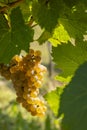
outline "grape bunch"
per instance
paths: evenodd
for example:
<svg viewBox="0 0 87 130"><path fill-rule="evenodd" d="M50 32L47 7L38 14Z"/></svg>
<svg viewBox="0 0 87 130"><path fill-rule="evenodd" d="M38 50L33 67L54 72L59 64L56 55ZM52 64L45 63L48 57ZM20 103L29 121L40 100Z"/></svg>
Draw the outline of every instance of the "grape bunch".
<svg viewBox="0 0 87 130"><path fill-rule="evenodd" d="M46 108L44 101L39 97L39 89L41 86L43 79L43 75L45 71L46 73L46 67L42 65L41 64L41 52L39 51L35 51L32 49L30 49L29 53L25 56L21 56L15 55L12 59L9 65L6 65L0 64L0 71L1 75L5 77L7 79L11 79L13 83L14 87L16 91L17 99L18 102L22 104L22 106L34 116L43 116L45 114Z"/></svg>

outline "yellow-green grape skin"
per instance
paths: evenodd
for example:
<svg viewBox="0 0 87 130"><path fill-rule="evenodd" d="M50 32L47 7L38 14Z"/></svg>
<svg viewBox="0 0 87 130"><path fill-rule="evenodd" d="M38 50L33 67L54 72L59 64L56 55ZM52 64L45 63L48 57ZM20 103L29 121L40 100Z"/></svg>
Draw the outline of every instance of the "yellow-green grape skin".
<svg viewBox="0 0 87 130"><path fill-rule="evenodd" d="M31 112L35 112L37 107L35 104L32 104L30 107Z"/></svg>
<svg viewBox="0 0 87 130"><path fill-rule="evenodd" d="M34 98L37 97L38 93L36 92L32 92L31 91L30 96Z"/></svg>
<svg viewBox="0 0 87 130"><path fill-rule="evenodd" d="M37 51L36 50L34 54L36 55L34 56L41 56L41 52L38 50Z"/></svg>
<svg viewBox="0 0 87 130"><path fill-rule="evenodd" d="M36 111L32 112L31 110L31 115L33 116L37 116L37 112Z"/></svg>
<svg viewBox="0 0 87 130"><path fill-rule="evenodd" d="M26 72L26 76L30 77L30 76L34 75L34 70L29 70Z"/></svg>
<svg viewBox="0 0 87 130"><path fill-rule="evenodd" d="M17 96L16 101L20 103L24 102L24 99L22 97L18 97Z"/></svg>
<svg viewBox="0 0 87 130"><path fill-rule="evenodd" d="M23 58L17 55L15 55L12 59L10 63L10 66L14 66L18 64L22 59Z"/></svg>
<svg viewBox="0 0 87 130"><path fill-rule="evenodd" d="M38 80L38 76L36 74L35 76L31 76L31 80L32 82L36 82Z"/></svg>
<svg viewBox="0 0 87 130"><path fill-rule="evenodd" d="M29 98L28 96L27 101L29 104L34 104L34 98L30 97Z"/></svg>
<svg viewBox="0 0 87 130"><path fill-rule="evenodd" d="M29 53L32 57L34 55L34 51L35 50L31 49L30 48Z"/></svg>
<svg viewBox="0 0 87 130"><path fill-rule="evenodd" d="M37 73L42 72L46 72L47 71L46 67L40 64L38 64L35 68L35 69Z"/></svg>
<svg viewBox="0 0 87 130"><path fill-rule="evenodd" d="M40 112L42 113L37 113L38 118L39 117L41 117L45 116L45 112Z"/></svg>
<svg viewBox="0 0 87 130"><path fill-rule="evenodd" d="M37 74L39 80L42 80L43 78L43 73L41 72Z"/></svg>
<svg viewBox="0 0 87 130"><path fill-rule="evenodd" d="M22 96L23 94L23 92L21 88L15 88L17 96Z"/></svg>
<svg viewBox="0 0 87 130"><path fill-rule="evenodd" d="M37 107L36 111L37 109L37 113L41 113L42 111L42 107L40 106L38 107Z"/></svg>
<svg viewBox="0 0 87 130"><path fill-rule="evenodd" d="M40 56L36 56L35 59L36 63L35 61L36 64L40 63L41 59L41 57Z"/></svg>
<svg viewBox="0 0 87 130"><path fill-rule="evenodd" d="M30 88L26 86L24 88L24 92L26 93L30 91Z"/></svg>
<svg viewBox="0 0 87 130"><path fill-rule="evenodd" d="M17 101L22 104L22 106L34 116L40 116L45 114L43 113L47 110L46 109L44 102L39 98L39 89L41 86L43 77L43 73L47 70L46 69L43 65L40 64L41 60L41 52L39 51L35 51L32 49L30 49L29 54L28 54L25 56L19 56L17 55L13 57L9 65L8 66L4 66L2 71L2 64L0 67L0 72L4 77L8 77L9 76L13 83L13 85L15 89L17 97Z"/></svg>
<svg viewBox="0 0 87 130"><path fill-rule="evenodd" d="M42 108L44 112L48 109L46 108L48 107L44 106Z"/></svg>
<svg viewBox="0 0 87 130"><path fill-rule="evenodd" d="M9 80L11 75L9 70L9 66L5 65L1 63L0 66L0 74L8 80Z"/></svg>
<svg viewBox="0 0 87 130"><path fill-rule="evenodd" d="M22 102L22 106L26 108L28 107L28 103L26 101L26 100Z"/></svg>
<svg viewBox="0 0 87 130"><path fill-rule="evenodd" d="M28 96L24 91L23 96L23 98L26 99L28 98Z"/></svg>
<svg viewBox="0 0 87 130"><path fill-rule="evenodd" d="M34 83L34 85L36 88L40 88L42 83L40 82L42 81L38 80Z"/></svg>
<svg viewBox="0 0 87 130"><path fill-rule="evenodd" d="M14 66L10 68L10 73L14 73L19 70L18 66Z"/></svg>

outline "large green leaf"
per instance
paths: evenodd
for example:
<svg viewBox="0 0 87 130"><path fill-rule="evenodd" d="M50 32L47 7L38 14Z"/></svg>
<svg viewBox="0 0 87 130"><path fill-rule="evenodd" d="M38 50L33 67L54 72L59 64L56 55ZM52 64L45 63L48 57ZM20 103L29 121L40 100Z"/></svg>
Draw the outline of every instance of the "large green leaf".
<svg viewBox="0 0 87 130"><path fill-rule="evenodd" d="M74 46L71 44L70 43L66 44L58 45L58 47L53 47L52 52L53 60L56 64L56 66L62 70L62 71L61 75L65 77L74 75L74 73L79 66L80 65L86 61L87 61L87 42L81 42L79 43L75 46Z"/></svg>
<svg viewBox="0 0 87 130"><path fill-rule="evenodd" d="M37 23L43 28L44 28L49 32L50 32L55 28L58 23L59 14L62 9L63 4L62 6L61 1L62 0L55 0L55 2L52 0L48 1L48 3L45 2L47 1L44 1L40 0L39 2L36 0L35 0L34 4L33 2L32 13L34 18Z"/></svg>
<svg viewBox="0 0 87 130"><path fill-rule="evenodd" d="M22 17L21 10L18 8L14 8L16 9L12 10L10 17L11 22L11 26L9 29L8 27L5 19L1 14L1 16L0 20L3 17L3 20L1 20L0 31L1 36L0 37L1 37L0 40L0 62L8 63L9 61L12 57L13 56L16 54L19 54L22 49L26 51L28 51L29 46L29 42L32 41L33 35L33 33L31 29L26 25L25 25L24 21ZM4 25L5 22L5 27Z"/></svg>
<svg viewBox="0 0 87 130"><path fill-rule="evenodd" d="M60 18L59 21L64 27L68 33L70 37L76 39L78 38L78 40L83 40L83 35L86 34L87 34L86 29L87 31L87 12L86 14L87 8L87 2L84 2L83 0L75 3L76 4L75 6L71 8L67 7L65 7L63 12L60 14Z"/></svg>
<svg viewBox="0 0 87 130"><path fill-rule="evenodd" d="M74 1L73 0L72 4L75 4L72 8L68 7L65 5L63 7L58 19L58 27L57 25L55 29L54 29L52 37L50 41L52 42L52 44L56 46L56 45L62 43L60 42L64 43L68 43L68 41L69 41L75 44L77 42L81 40L81 42L84 38L84 34L85 36L87 33L87 11L86 13L87 9L87 2L84 2L83 0L78 2ZM72 42L72 38L73 40L75 42ZM78 41L75 40L79 39L78 40Z"/></svg>
<svg viewBox="0 0 87 130"><path fill-rule="evenodd" d="M36 0L34 0L32 10L32 14L36 22L43 28L45 28L45 30L51 33L52 38L50 40L54 46L61 43L67 43L69 40L71 43L71 39L69 38L73 38L75 42L76 44L76 41L75 40L78 39L78 41L81 40L83 40L83 35L87 34L87 2L85 2L85 0L78 1L74 0L72 3L72 0L55 0L55 2L52 0L48 1L48 3L46 3L46 1L39 0L39 2Z"/></svg>
<svg viewBox="0 0 87 130"><path fill-rule="evenodd" d="M64 92L62 93L60 101L60 105L59 114L64 114L64 117L62 123L62 129L65 130L87 130L87 62L84 63L84 64L80 66L78 70L76 71L75 75L72 79L72 81L68 84L64 90Z"/></svg>

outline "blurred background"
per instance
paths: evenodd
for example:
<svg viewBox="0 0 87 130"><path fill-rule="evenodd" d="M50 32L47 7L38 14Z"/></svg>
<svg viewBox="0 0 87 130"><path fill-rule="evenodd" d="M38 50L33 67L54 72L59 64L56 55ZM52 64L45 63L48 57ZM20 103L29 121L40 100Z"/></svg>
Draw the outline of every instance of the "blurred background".
<svg viewBox="0 0 87 130"><path fill-rule="evenodd" d="M60 128L58 122L58 121L52 112L49 106L50 105L47 105L47 109L46 116L42 118L38 117L35 117L31 116L31 114L24 109L20 104L16 102L16 95L12 84L11 81L8 81L4 79L4 78L0 76L0 130L60 130ZM56 71L54 69L54 64L53 64L51 59L52 59L50 55L51 47L49 43L44 43L43 45L39 45L37 44L39 43L35 42L31 44L30 48L34 49L35 50L40 50L42 53L42 64L46 66L48 70L44 77L44 81L42 85L42 87L40 91L41 95L45 95L48 92L55 89L58 84L53 78L56 73L55 73Z"/></svg>

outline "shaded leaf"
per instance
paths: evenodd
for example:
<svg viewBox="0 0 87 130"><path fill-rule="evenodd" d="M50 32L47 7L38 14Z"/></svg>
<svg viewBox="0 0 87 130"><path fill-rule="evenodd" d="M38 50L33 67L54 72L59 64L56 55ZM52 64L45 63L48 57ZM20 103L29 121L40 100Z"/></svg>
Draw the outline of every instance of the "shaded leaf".
<svg viewBox="0 0 87 130"><path fill-rule="evenodd" d="M61 10L63 5L62 5L60 0L55 0L55 2L52 0L50 0L47 4L44 2L39 2L35 1L33 4L32 9L32 13L35 20L42 28L44 28L49 32L51 32L56 26L58 22L59 14Z"/></svg>
<svg viewBox="0 0 87 130"><path fill-rule="evenodd" d="M64 91L61 96L60 103L59 115L60 114L64 114L64 117L62 123L62 129L65 130L87 130L87 62L85 63L78 68L73 78L72 77L72 81L68 84L64 90Z"/></svg>
<svg viewBox="0 0 87 130"><path fill-rule="evenodd" d="M26 51L28 51L29 46L29 42L31 42L33 37L33 33L31 29L26 25L25 24L23 19L22 16L21 12L19 8L14 8L16 9L12 10L10 17L11 21L11 27L10 29L5 27L6 26L1 26L0 29L0 33L2 32L1 38L0 41L0 62L8 63L11 58L16 54L19 54L22 49ZM4 25L3 20L1 24L2 25ZM7 30L3 32L2 31L2 30ZM5 22L5 19L4 20Z"/></svg>
<svg viewBox="0 0 87 130"><path fill-rule="evenodd" d="M38 40L39 44L42 44L48 40L48 38L52 37L51 36L51 34L49 32L45 31L41 34L41 35Z"/></svg>
<svg viewBox="0 0 87 130"><path fill-rule="evenodd" d="M83 40L83 35L86 34L87 34L86 29L87 31L87 25L86 27L87 21L87 12L86 14L87 6L87 1L86 3L82 1L78 1L80 2L75 3L75 6L71 8L68 7L68 9L65 5L64 11L60 14L60 17L59 22L63 25L65 29L68 33L70 37L75 39L82 40Z"/></svg>

